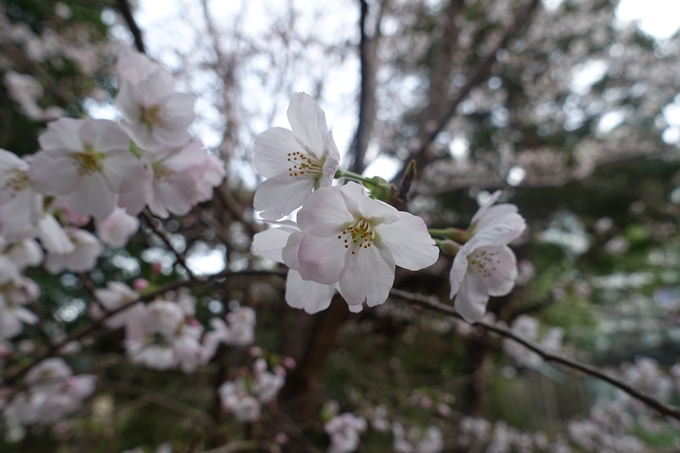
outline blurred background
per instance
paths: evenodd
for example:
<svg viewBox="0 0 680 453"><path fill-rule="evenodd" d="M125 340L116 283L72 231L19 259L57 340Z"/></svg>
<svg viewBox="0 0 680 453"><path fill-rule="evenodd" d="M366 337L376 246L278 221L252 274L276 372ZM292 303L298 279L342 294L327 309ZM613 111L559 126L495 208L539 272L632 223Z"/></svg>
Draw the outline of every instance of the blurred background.
<svg viewBox="0 0 680 453"><path fill-rule="evenodd" d="M398 182L406 162L416 159L418 173L406 209L424 219L431 228L466 227L477 208L498 188L528 221L528 231L513 245L521 274L514 292L489 304L495 319L511 325L524 315L536 319L534 340L545 339L551 327L561 327L567 353L622 375L654 392L658 377L677 362L680 350L680 34L680 3L674 0L364 0L360 1L244 0L1 0L0 9L0 147L22 155L34 153L46 122L61 116L117 119L113 68L120 52L140 47L174 73L180 90L198 95L193 135L227 163L228 176L212 201L198 206L187 216L162 223L194 274L209 275L223 270L272 269L250 247L252 235L264 228L251 208L253 192L260 180L252 164L253 137L271 126L288 127L285 113L291 92L306 91L323 107L347 169ZM509 451L678 451L678 427L645 413L619 431L643 443L600 450L573 443L573 421L592 418L592 407L615 394L607 385L507 350L499 338L396 300L352 316L339 300L328 311L312 316L288 307L283 300L284 280L276 276L254 279L226 278L216 286L194 288L202 323L246 305L257 309L256 344L274 357L292 356L298 365L289 373L276 407L256 425L244 426L220 411L215 389L251 359L247 349L222 347L214 361L194 374L148 371L126 362L121 345L122 332L107 333L68 359L74 369L98 375L98 392L75 417L52 426L23 427L0 422L2 452L117 452L138 447L151 451L166 441L178 452L201 452L220 445L219 437L194 412L206 413L232 439L265 438L284 431L289 438L284 451L320 451L329 444L322 423L335 406L374 420L383 411L406 427L438 426L444 434L445 451L488 451L501 419L517 434L542 432L555 446L560 438L573 450L522 449L518 440ZM164 244L142 229L124 249L108 249L89 278L98 286L109 280L131 281L143 275L156 286L185 277ZM88 323L89 296L80 277L67 273L56 277L35 268L28 273L43 289L39 304L47 334L58 339ZM450 257L442 256L436 265L417 274L397 273L396 288L436 295L448 303ZM369 428L358 451L392 451L392 433ZM28 358L41 332L28 327L21 338ZM131 32L131 16L141 32Z"/></svg>

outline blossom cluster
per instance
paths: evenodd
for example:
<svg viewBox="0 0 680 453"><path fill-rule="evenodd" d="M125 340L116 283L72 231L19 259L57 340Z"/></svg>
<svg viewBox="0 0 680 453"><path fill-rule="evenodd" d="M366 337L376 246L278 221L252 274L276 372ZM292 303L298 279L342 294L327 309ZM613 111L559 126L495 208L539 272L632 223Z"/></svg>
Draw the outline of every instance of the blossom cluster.
<svg viewBox="0 0 680 453"><path fill-rule="evenodd" d="M95 377L91 375L74 375L70 367L60 358L50 358L39 363L28 372L26 379L27 389L18 393L3 407L2 400L0 396L0 408L7 419L15 420L23 424L46 423L51 423L76 410L81 406L83 400L91 395L95 389Z"/></svg>
<svg viewBox="0 0 680 453"><path fill-rule="evenodd" d="M254 422L260 418L263 405L274 404L277 396L285 381L286 372L284 368L280 366L274 367L273 373L267 370L267 363L262 357L254 362L252 372L242 370L239 377L234 381L227 381L220 386L218 391L223 409L227 412L232 413L240 422Z"/></svg>
<svg viewBox="0 0 680 453"><path fill-rule="evenodd" d="M25 267L43 265L48 272L56 274L64 270L81 272L93 269L105 245L122 248L139 228L137 216L146 206L159 217L187 214L194 205L212 198L213 187L220 184L225 174L223 162L203 149L199 141L192 141L187 128L193 120L194 95L176 92L173 75L141 54L127 53L120 57L116 68L120 88L116 102L122 114L122 121L62 118L49 123L39 137L40 151L22 158L7 150L0 150L0 283L3 289L0 301L0 339L12 338L21 333L23 324L32 324L37 320L24 306L37 298L38 292L33 283L21 275ZM10 82L30 84L28 80L8 72ZM85 228L93 218L96 236Z"/></svg>

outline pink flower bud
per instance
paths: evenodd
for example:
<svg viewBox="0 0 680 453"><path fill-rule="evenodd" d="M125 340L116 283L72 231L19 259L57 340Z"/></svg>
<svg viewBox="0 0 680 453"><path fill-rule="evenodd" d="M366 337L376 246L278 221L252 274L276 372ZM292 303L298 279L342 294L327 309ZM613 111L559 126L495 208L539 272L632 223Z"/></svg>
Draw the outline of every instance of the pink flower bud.
<svg viewBox="0 0 680 453"><path fill-rule="evenodd" d="M143 278L138 278L134 280L133 285L134 290L138 292L142 292L148 288L149 284L148 280L147 280Z"/></svg>
<svg viewBox="0 0 680 453"><path fill-rule="evenodd" d="M288 369L291 370L295 369L297 365L296 364L296 360L291 357L284 357L282 361L283 366Z"/></svg>
<svg viewBox="0 0 680 453"><path fill-rule="evenodd" d="M257 346L254 346L249 349L249 352L252 357L258 357L262 354L262 350L261 348Z"/></svg>
<svg viewBox="0 0 680 453"><path fill-rule="evenodd" d="M285 433L281 432L280 432L275 435L275 440L279 445L283 445L287 443L288 441L288 437Z"/></svg>
<svg viewBox="0 0 680 453"><path fill-rule="evenodd" d="M162 263L159 261L154 261L156 262L152 263L152 272L155 274L157 274L161 272L162 267Z"/></svg>

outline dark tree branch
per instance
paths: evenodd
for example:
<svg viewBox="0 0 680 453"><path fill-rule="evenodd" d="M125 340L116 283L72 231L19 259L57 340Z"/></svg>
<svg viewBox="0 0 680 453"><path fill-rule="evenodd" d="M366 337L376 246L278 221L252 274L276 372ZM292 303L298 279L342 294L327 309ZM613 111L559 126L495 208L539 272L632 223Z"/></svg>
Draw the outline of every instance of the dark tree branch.
<svg viewBox="0 0 680 453"><path fill-rule="evenodd" d="M680 420L680 408L666 404L659 400L641 391L637 390L618 378L610 375L589 364L558 354L547 352L535 343L519 336L506 327L483 321L479 321L471 324L482 327L489 331L512 340L520 344L539 355L544 361L560 364L607 382L646 404L662 415L671 417ZM439 312L460 319L464 318L452 307L440 303L436 297L428 297L410 293L396 289L392 289L391 294L396 297L413 303L427 309Z"/></svg>
<svg viewBox="0 0 680 453"><path fill-rule="evenodd" d="M380 35L380 28L382 15L388 0L382 0L372 36L368 36L367 29L367 20L369 13L369 6L367 0L360 0L361 10L359 24L360 35L359 50L361 82L359 105L358 124L352 146L354 153L354 160L351 166L350 170L356 173L361 174L365 168L365 156L376 116L375 94L376 86L376 74L379 62L378 61L377 51Z"/></svg>
<svg viewBox="0 0 680 453"><path fill-rule="evenodd" d="M510 42L520 32L540 3L540 0L533 0L518 15L512 25L507 28L499 41L479 62L472 72L468 75L466 84L462 87L450 101L446 110L434 120L434 125L427 128L418 149L412 150L403 167L395 178L395 180L401 177L406 167L406 163L415 160L418 168L424 169L426 165L432 158L430 151L431 145L436 138L446 127L451 119L455 116L458 106L469 94L472 90L486 79L493 65L496 61L498 52L507 47Z"/></svg>
<svg viewBox="0 0 680 453"><path fill-rule="evenodd" d="M147 209L146 209L141 213L147 224L161 239L166 246L176 257L176 263L179 263L186 271L191 279L196 278L186 264L186 258L184 254L176 249L167 233L162 229L159 223Z"/></svg>
<svg viewBox="0 0 680 453"><path fill-rule="evenodd" d="M130 7L128 0L116 0L116 5L126 22L131 33L132 33L137 50L142 53L146 53L141 30L139 28L135 20Z"/></svg>

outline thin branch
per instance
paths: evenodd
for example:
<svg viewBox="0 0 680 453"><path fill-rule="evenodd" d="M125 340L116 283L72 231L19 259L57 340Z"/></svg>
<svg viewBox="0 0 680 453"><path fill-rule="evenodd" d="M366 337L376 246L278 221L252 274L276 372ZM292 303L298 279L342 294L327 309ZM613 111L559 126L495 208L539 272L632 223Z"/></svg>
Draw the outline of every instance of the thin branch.
<svg viewBox="0 0 680 453"><path fill-rule="evenodd" d="M126 22L131 33L132 33L137 50L142 53L146 53L141 30L139 28L135 20L130 7L128 0L116 0L116 5Z"/></svg>
<svg viewBox="0 0 680 453"><path fill-rule="evenodd" d="M397 178L401 177L405 169L408 162L415 160L417 164L418 168L424 169L429 159L428 152L429 148L440 132L442 132L456 113L459 105L469 94L474 88L484 81L496 60L499 51L506 48L510 42L520 31L529 20L530 17L540 3L540 0L532 0L517 17L511 26L506 29L502 37L499 41L479 62L472 72L468 75L466 84L459 90L450 102L448 108L444 113L436 122L436 124L424 138L419 149L411 152L408 158L404 160L404 165L396 177Z"/></svg>
<svg viewBox="0 0 680 453"><path fill-rule="evenodd" d="M479 321L471 324L483 327L487 330L514 341L541 356L544 361L558 363L609 383L654 409L661 414L680 420L680 408L668 405L657 399L641 391L637 390L618 378L610 375L589 364L558 354L547 352L535 343L519 336L506 327L482 321ZM462 316L452 307L440 303L435 296L428 297L410 293L393 288L390 293L394 296L425 308L445 314L463 320Z"/></svg>
<svg viewBox="0 0 680 453"><path fill-rule="evenodd" d="M186 258L184 254L176 249L167 233L161 228L159 223L147 209L143 210L142 215L148 224L152 229L161 239L169 250L176 256L176 262L180 264L187 272L191 279L196 278L186 264Z"/></svg>
<svg viewBox="0 0 680 453"><path fill-rule="evenodd" d="M276 275L284 277L288 271L279 269L273 270L248 270L235 272L227 270L211 275L202 280L196 279L174 282L166 285L153 292L141 296L135 301L108 312L100 319L85 327L69 336L58 343L49 345L45 352L37 356L29 363L20 368L1 382L5 386L10 386L23 376L36 365L42 361L50 357L64 355L60 351L62 347L71 342L81 340L103 325L104 321L117 314L131 307L140 302L144 303L152 301L158 296L162 295L168 291L174 290L181 287L189 287L199 284L205 284L212 281L224 278L238 276L253 276Z"/></svg>

